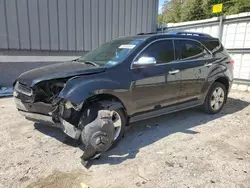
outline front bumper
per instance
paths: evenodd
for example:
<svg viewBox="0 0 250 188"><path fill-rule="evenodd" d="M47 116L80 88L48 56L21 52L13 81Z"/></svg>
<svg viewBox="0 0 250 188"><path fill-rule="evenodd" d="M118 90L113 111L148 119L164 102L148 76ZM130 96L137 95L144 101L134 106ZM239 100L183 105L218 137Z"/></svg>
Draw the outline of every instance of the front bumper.
<svg viewBox="0 0 250 188"><path fill-rule="evenodd" d="M32 121L46 125L48 125L57 127L59 126L55 123L54 122L51 116L44 115L40 114L32 113L19 110L20 114L22 115L28 120Z"/></svg>
<svg viewBox="0 0 250 188"><path fill-rule="evenodd" d="M23 103L21 100L14 97L14 100L16 104L16 106L21 115L22 115L28 120L42 124L51 126L59 128L65 133L69 136L74 139L79 139L81 133L80 129L77 128L73 125L63 119L64 118L58 117L59 121L60 122L55 122L53 119L53 117L49 115L49 111L51 112L53 108L50 105L42 103Z"/></svg>
<svg viewBox="0 0 250 188"><path fill-rule="evenodd" d="M30 102L23 102L21 99L14 97L14 101L18 110L20 110L26 112L34 113L48 115L49 113L50 112L54 110L54 109L51 104L47 104L42 102L34 102L36 103Z"/></svg>
<svg viewBox="0 0 250 188"><path fill-rule="evenodd" d="M52 117L50 116L39 114L27 112L19 110L20 114L22 115L28 120L42 124L51 126L59 128L65 133L72 138L78 140L80 136L81 132L80 129L78 129L73 125L61 118L58 119L60 119L60 123L56 123L54 122Z"/></svg>

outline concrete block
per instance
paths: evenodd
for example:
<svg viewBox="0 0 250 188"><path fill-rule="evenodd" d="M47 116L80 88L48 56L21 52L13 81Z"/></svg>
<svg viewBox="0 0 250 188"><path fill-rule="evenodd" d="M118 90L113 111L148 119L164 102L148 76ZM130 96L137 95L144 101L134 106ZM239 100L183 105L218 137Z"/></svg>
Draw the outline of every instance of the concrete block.
<svg viewBox="0 0 250 188"><path fill-rule="evenodd" d="M239 84L238 86L238 90L243 91L247 91L248 90L248 86L247 85Z"/></svg>
<svg viewBox="0 0 250 188"><path fill-rule="evenodd" d="M236 90L237 90L238 86L237 84L233 84L231 89Z"/></svg>

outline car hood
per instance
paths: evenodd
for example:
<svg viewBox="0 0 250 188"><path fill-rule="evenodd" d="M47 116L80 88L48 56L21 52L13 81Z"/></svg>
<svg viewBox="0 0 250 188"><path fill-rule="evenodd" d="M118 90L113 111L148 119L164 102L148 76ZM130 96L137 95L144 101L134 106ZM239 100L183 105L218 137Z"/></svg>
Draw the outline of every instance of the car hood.
<svg viewBox="0 0 250 188"><path fill-rule="evenodd" d="M91 74L103 72L107 69L103 67L94 67L93 65L75 62L63 62L65 63L60 63L46 66L38 68L25 72L18 77L17 81L30 87L31 87L40 82L47 80L49 80L61 78L68 78L81 75Z"/></svg>

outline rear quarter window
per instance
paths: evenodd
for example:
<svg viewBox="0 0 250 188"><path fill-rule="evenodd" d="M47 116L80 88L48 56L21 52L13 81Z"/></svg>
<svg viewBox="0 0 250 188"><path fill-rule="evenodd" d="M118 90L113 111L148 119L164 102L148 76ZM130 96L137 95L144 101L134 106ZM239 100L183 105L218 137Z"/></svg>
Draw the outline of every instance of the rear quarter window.
<svg viewBox="0 0 250 188"><path fill-rule="evenodd" d="M206 40L208 41L203 41L203 43L209 51L213 53L218 51L222 51L223 49L223 47L219 41L220 40Z"/></svg>
<svg viewBox="0 0 250 188"><path fill-rule="evenodd" d="M205 49L203 45L202 45L198 42L191 40L187 40L181 39L179 40L174 40L175 45L176 59L179 60L186 60L202 58L209 54L209 52Z"/></svg>

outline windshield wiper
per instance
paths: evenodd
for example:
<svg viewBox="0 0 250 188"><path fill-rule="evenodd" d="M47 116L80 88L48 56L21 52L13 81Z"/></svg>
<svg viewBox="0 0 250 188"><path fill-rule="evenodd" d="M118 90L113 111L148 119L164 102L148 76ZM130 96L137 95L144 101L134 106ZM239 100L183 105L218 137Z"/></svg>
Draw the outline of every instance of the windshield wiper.
<svg viewBox="0 0 250 188"><path fill-rule="evenodd" d="M83 62L85 64L90 64L96 67L98 67L100 66L96 63L92 61L82 60L79 59L81 58L78 58L71 61L76 62Z"/></svg>
<svg viewBox="0 0 250 188"><path fill-rule="evenodd" d="M77 58L70 61L72 62L76 62L82 57Z"/></svg>
<svg viewBox="0 0 250 188"><path fill-rule="evenodd" d="M94 66L99 67L99 65L94 62L90 61L82 61L86 64L90 64Z"/></svg>

